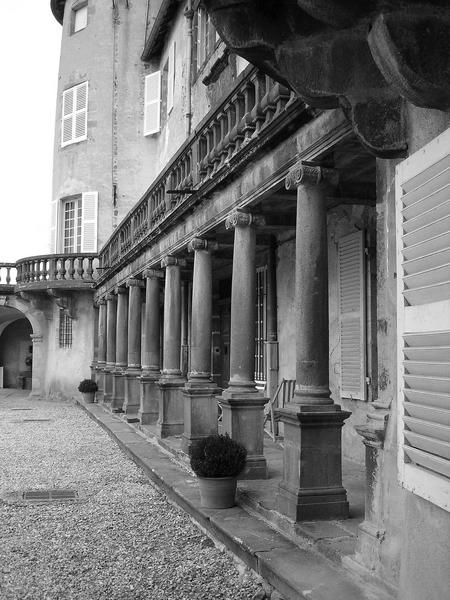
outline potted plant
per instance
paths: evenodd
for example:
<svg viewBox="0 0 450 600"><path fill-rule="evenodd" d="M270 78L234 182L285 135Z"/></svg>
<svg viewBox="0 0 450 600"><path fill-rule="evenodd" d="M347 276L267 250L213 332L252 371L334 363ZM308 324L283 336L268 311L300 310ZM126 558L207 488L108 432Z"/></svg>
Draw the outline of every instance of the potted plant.
<svg viewBox="0 0 450 600"><path fill-rule="evenodd" d="M94 401L95 392L99 389L96 382L90 379L85 379L81 381L77 389L82 393L83 399L86 403L93 403Z"/></svg>
<svg viewBox="0 0 450 600"><path fill-rule="evenodd" d="M199 481L201 505L206 508L229 508L235 505L235 497L237 482L237 477L244 467L247 454L246 448L241 444L231 439L228 434L223 435L217 434L205 438L190 448L190 464Z"/></svg>

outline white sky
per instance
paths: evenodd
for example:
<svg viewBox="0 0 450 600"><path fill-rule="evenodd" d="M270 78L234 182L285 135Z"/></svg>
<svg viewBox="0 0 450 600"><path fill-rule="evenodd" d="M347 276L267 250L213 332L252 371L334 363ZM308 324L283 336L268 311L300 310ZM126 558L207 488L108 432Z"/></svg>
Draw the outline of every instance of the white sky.
<svg viewBox="0 0 450 600"><path fill-rule="evenodd" d="M2 18L0 22L0 70L2 78L0 102L0 262L13 261L26 256L48 253L52 174L54 124L61 32L61 27L54 18L50 9L50 0L14 0L10 2L2 1Z"/></svg>

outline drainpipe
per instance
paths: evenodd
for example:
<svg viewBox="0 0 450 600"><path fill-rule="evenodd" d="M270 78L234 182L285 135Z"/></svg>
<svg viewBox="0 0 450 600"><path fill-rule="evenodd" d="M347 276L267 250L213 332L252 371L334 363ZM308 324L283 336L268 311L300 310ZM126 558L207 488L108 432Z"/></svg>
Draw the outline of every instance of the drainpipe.
<svg viewBox="0 0 450 600"><path fill-rule="evenodd" d="M188 24L187 31L188 36L187 43L188 44L187 49L187 73L186 86L187 94L185 118L185 125L186 137L190 136L191 132L192 112L192 100L191 96L192 82L192 63L193 41L193 23L194 11L192 7L192 0L188 0L184 14L187 19Z"/></svg>

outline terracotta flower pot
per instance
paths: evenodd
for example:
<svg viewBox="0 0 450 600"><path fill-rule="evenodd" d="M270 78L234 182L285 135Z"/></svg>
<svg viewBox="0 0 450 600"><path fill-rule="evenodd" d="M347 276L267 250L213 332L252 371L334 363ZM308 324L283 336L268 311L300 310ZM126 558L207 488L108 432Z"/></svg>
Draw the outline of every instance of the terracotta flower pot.
<svg viewBox="0 0 450 600"><path fill-rule="evenodd" d="M94 403L94 400L95 392L83 392L82 394L84 402L87 403Z"/></svg>
<svg viewBox="0 0 450 600"><path fill-rule="evenodd" d="M205 508L221 509L235 507L235 498L237 483L237 477L229 477L207 478L198 477L199 483L201 502L201 506Z"/></svg>

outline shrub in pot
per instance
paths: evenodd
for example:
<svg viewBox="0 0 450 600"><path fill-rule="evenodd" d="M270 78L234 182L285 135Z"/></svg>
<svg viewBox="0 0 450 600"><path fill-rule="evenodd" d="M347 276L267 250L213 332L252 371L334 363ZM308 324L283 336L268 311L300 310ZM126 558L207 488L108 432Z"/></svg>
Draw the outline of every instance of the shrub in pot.
<svg viewBox="0 0 450 600"><path fill-rule="evenodd" d="M81 381L77 389L82 393L84 401L87 403L93 403L95 394L98 389L97 383L90 379L86 379Z"/></svg>
<svg viewBox="0 0 450 600"><path fill-rule="evenodd" d="M217 434L206 437L190 448L190 463L192 469L199 479L199 484L201 500L201 505L206 508L229 508L235 505L235 497L237 481L237 477L244 468L247 452L246 448L241 444L231 439L228 434L223 435Z"/></svg>

